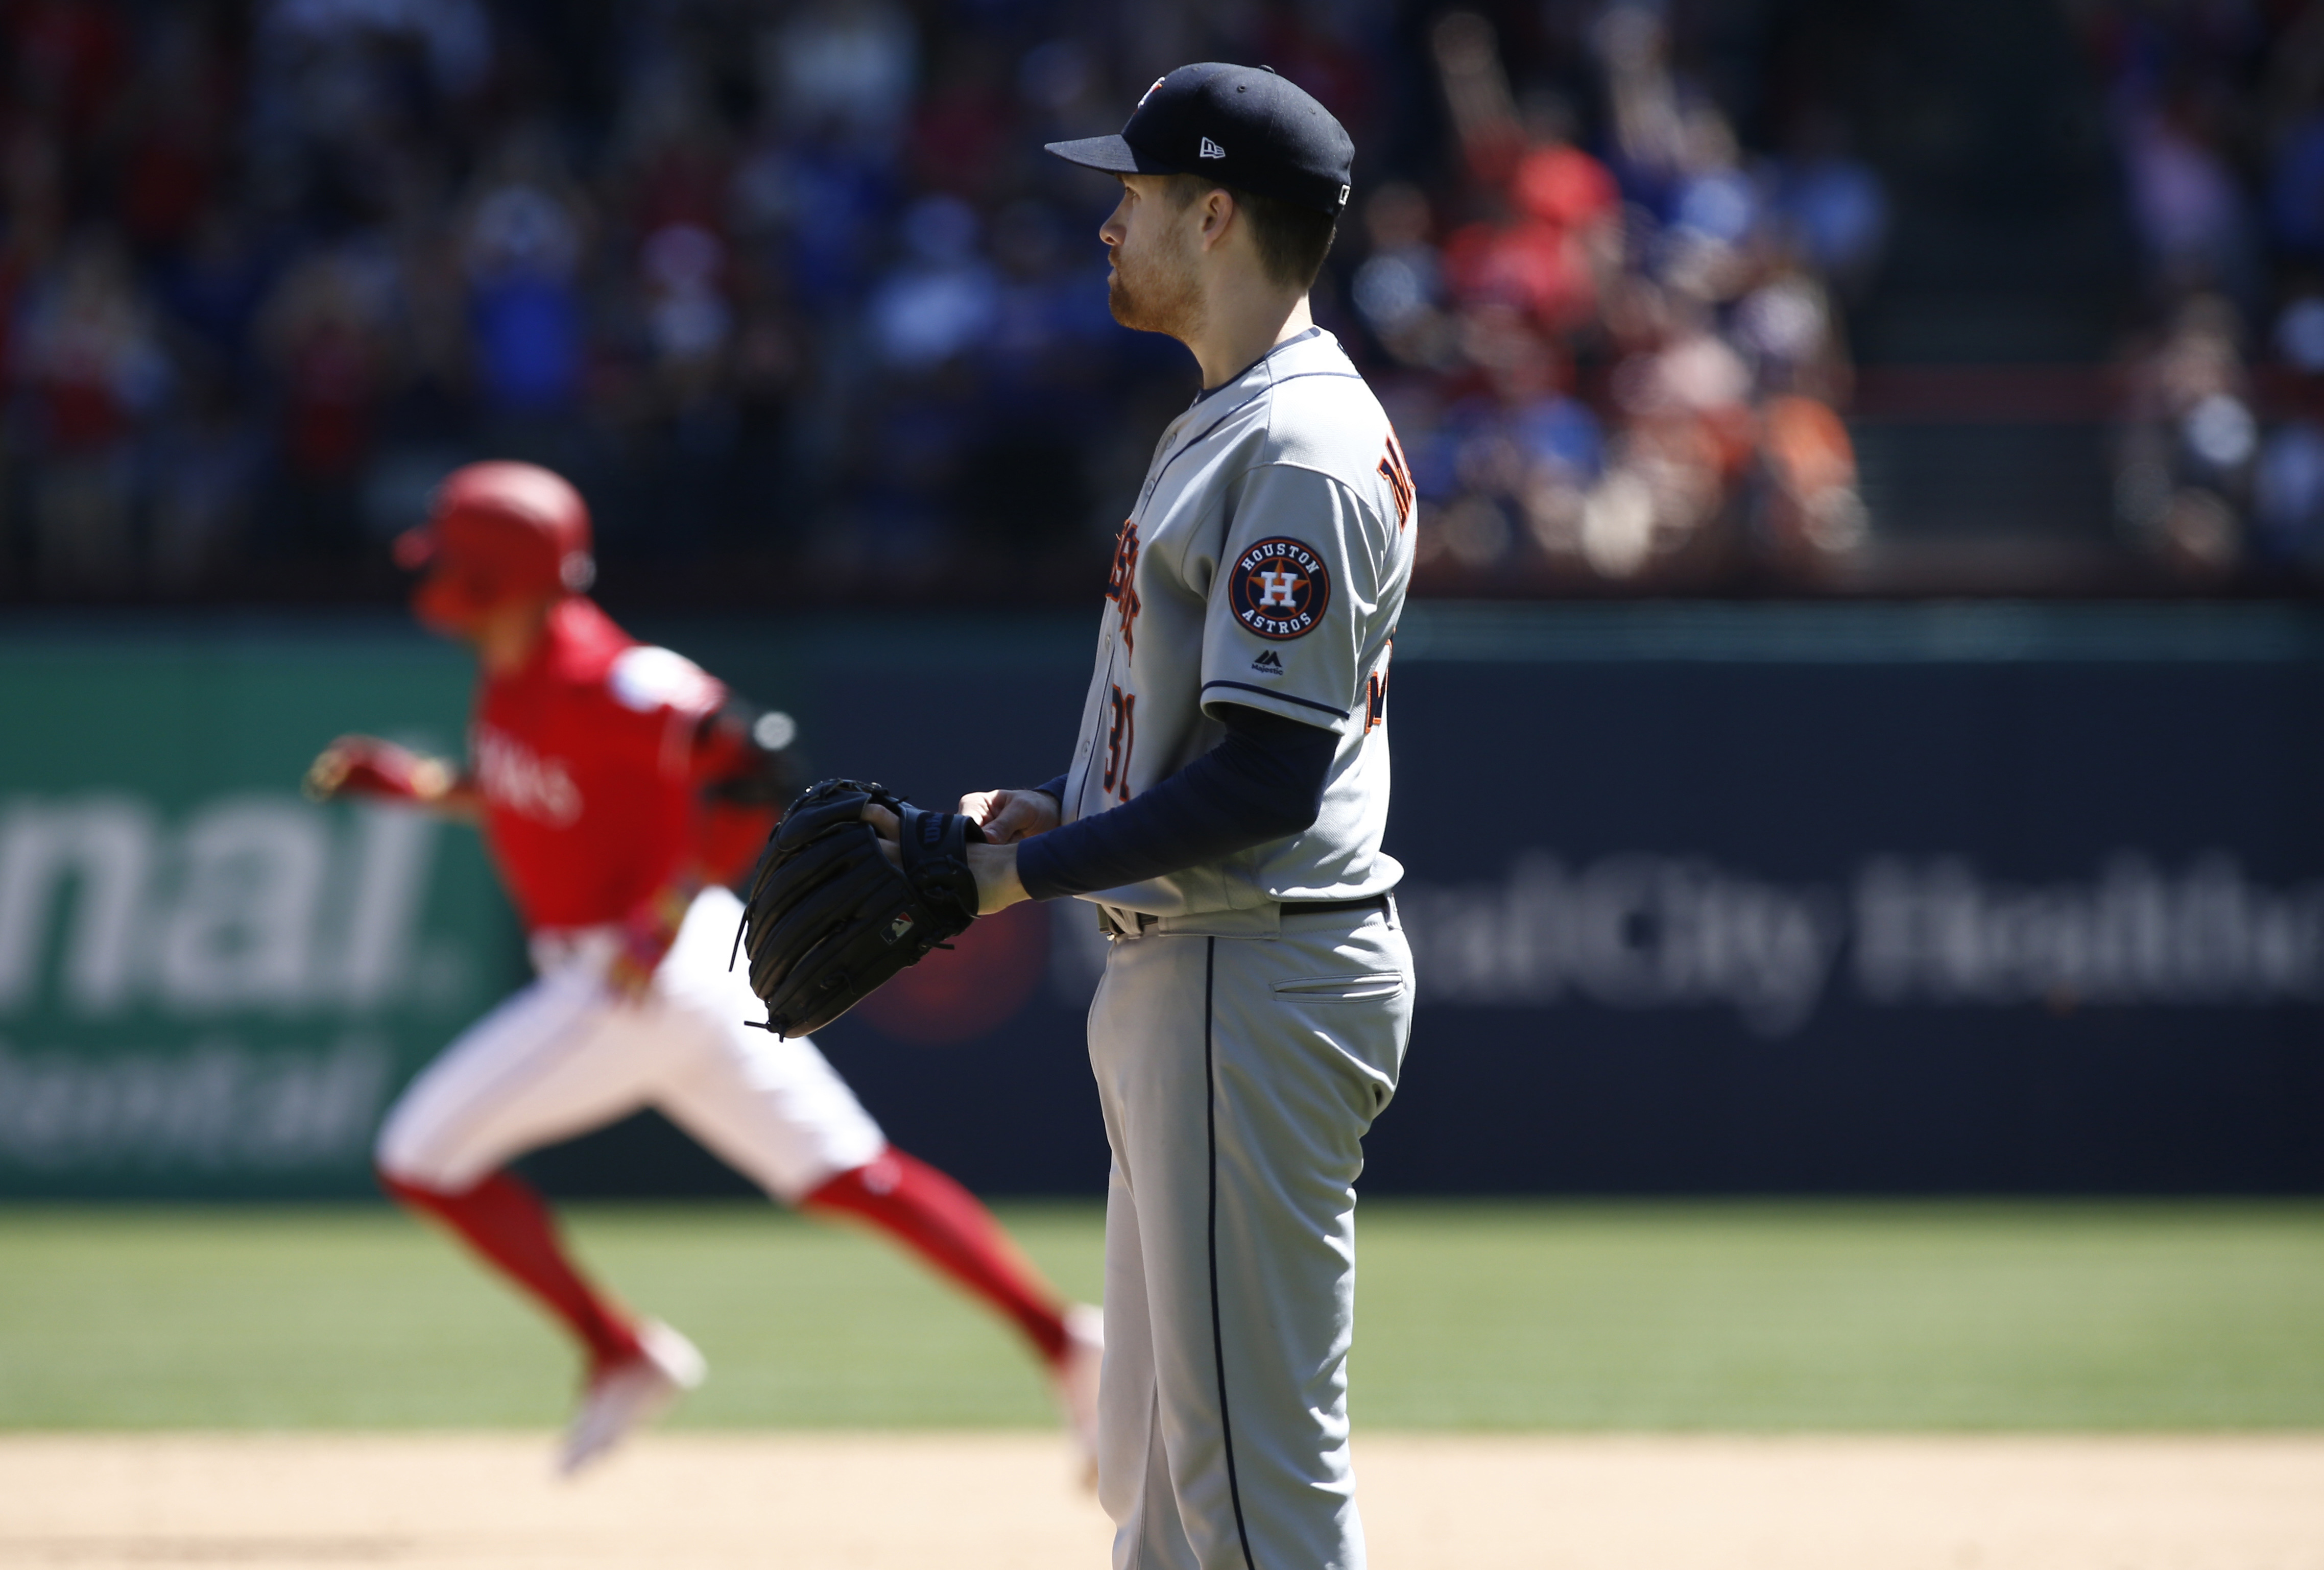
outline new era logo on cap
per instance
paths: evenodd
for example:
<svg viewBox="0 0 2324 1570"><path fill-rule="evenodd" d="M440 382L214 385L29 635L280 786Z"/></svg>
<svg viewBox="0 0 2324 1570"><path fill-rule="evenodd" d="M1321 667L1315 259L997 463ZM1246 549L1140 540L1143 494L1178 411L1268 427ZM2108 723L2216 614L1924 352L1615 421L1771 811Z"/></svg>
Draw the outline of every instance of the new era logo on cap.
<svg viewBox="0 0 2324 1570"><path fill-rule="evenodd" d="M1223 149L1206 136L1201 139L1197 156L1205 159L1223 159L1226 155Z"/></svg>

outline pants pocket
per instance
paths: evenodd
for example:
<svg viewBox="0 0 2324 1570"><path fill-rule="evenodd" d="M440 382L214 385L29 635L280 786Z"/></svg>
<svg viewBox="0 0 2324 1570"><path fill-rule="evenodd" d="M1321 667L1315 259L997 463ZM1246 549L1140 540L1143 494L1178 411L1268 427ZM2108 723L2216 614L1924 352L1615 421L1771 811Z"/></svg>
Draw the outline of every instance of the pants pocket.
<svg viewBox="0 0 2324 1570"><path fill-rule="evenodd" d="M1395 998L1405 990L1405 978L1396 972L1377 972L1362 974L1296 978L1275 982L1271 987L1276 996L1287 1001L1319 1004L1378 1002Z"/></svg>

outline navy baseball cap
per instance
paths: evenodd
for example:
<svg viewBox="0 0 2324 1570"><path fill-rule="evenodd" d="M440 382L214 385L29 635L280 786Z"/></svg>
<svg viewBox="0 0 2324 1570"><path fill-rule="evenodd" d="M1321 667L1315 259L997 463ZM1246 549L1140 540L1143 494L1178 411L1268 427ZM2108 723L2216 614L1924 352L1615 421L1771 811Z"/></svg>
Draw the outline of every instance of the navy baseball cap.
<svg viewBox="0 0 2324 1570"><path fill-rule="evenodd" d="M1120 134L1047 144L1047 151L1071 162L1112 173L1186 174L1336 216L1346 207L1351 182L1352 142L1344 128L1315 98L1269 69L1218 63L1184 65L1156 81L1140 100Z"/></svg>

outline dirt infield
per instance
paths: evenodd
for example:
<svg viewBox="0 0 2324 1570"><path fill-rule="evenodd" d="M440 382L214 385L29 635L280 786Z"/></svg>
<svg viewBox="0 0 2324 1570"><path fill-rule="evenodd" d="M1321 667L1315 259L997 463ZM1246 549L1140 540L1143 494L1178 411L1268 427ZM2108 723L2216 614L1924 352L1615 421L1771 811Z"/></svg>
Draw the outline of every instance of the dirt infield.
<svg viewBox="0 0 2324 1570"><path fill-rule="evenodd" d="M1061 1445L1039 1435L696 1435L659 1436L577 1486L550 1481L541 1436L0 1437L0 1565L389 1565L472 1570L612 1565L801 1570L1042 1570L1106 1564L1107 1523L1070 1482ZM2324 1566L2324 1437L2136 1438L1614 1438L1375 1435L1359 1442L1373 1564L1385 1570L2312 1570Z"/></svg>

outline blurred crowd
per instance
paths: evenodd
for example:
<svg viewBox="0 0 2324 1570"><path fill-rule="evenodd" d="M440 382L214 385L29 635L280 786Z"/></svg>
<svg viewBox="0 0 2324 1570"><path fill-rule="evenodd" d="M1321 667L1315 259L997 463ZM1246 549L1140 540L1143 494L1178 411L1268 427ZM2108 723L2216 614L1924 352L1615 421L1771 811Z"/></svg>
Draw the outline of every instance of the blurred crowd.
<svg viewBox="0 0 2324 1570"><path fill-rule="evenodd" d="M1170 8L889 0L679 0L605 6L451 0L262 0L256 5L8 0L0 355L11 393L0 481L0 592L38 598L377 592L385 537L411 521L437 476L476 454L528 456L570 473L594 501L610 563L713 595L779 574L800 593L1032 592L1075 583L1116 522L1157 429L1194 389L1184 354L1110 324L1094 231L1111 190L1039 154L1042 141L1116 129L1157 61L1221 57L1272 62L1336 109L1379 172L1343 227L1319 310L1379 378L1434 514L1423 573L1437 579L1716 577L1749 551L1799 563L1849 550L1865 533L1840 405L1847 368L1832 295L1869 277L1882 234L1881 192L1832 124L1807 120L1785 159L1748 157L1716 106L1676 74L1661 13L1640 4L1552 5L1514 75L1490 22L1356 3Z"/></svg>
<svg viewBox="0 0 2324 1570"><path fill-rule="evenodd" d="M1386 378L1440 524L1425 537L1453 570L1535 560L1626 577L1703 553L1750 473L1765 472L1753 524L1782 551L1841 551L1863 532L1832 399L1843 375L1829 280L1862 273L1878 240L1878 188L1840 160L1750 170L1716 109L1674 80L1653 11L1574 7L1572 46L1603 77L1609 124L1584 128L1554 92L1514 96L1489 23L1464 14L1427 23L1361 3L1141 17L1134 9L853 0L489 6L481 0L263 0L256 5L11 0L0 11L6 60L0 353L9 395L0 471L0 572L13 598L337 592L382 583L382 547L448 467L480 454L529 456L571 473L595 503L608 558L688 584L733 584L738 565L807 579L816 592L1028 588L1069 574L1106 536L1155 428L1192 389L1183 356L1110 325L1093 230L1110 192L1038 154L1040 141L1117 127L1149 61L1212 56L1268 60L1333 103L1370 151L1388 133L1412 176L1367 193L1327 282L1326 317Z"/></svg>
<svg viewBox="0 0 2324 1570"><path fill-rule="evenodd" d="M2075 0L2070 6L2088 57L2100 76L2143 270L2143 321L2124 360L2127 411L2116 448L2114 494L2118 524L2129 539L2194 575L2224 578L2243 569L2324 571L2324 5L2277 3L2133 5L2109 0Z"/></svg>
<svg viewBox="0 0 2324 1570"><path fill-rule="evenodd" d="M1434 20L1425 37L1452 135L1431 181L1390 181L1362 198L1360 234L1345 234L1349 303L1379 365L1376 373L1430 510L1420 566L1423 585L1552 589L1609 583L1672 587L1817 581L1860 548L1868 533L1844 409L1851 382L1842 305L1874 278L1888 224L1881 181L1849 153L1845 125L1812 100L1784 106L1780 149L1747 151L1726 112L1680 65L1687 43L1674 10L1637 0L1611 5L1547 8L1516 59L1483 14L1456 11Z"/></svg>
<svg viewBox="0 0 2324 1570"><path fill-rule="evenodd" d="M1539 0L1466 9L1364 0L0 0L0 600L367 598L392 591L384 546L451 466L486 454L548 462L579 482L597 515L608 581L695 602L1074 594L1099 564L1160 427L1196 389L1184 352L1110 323L1097 229L1111 188L1040 153L1042 142L1113 130L1159 69L1206 57L1272 64L1334 109L1360 146L1358 192L1317 291L1317 314L1376 379L1424 495L1423 592L1801 586L1839 581L1877 531L1858 486L1847 318L1878 285L1891 200L1837 107L1807 87L1764 95L1745 127L1704 84L1696 37L1715 8L1655 0ZM2298 390L2324 368L2324 8L2076 0L2071 13L2111 92L2126 183L2154 280L2116 491L2126 528L2167 555L2233 565L2246 549L2316 554L2324 528L2324 437Z"/></svg>
<svg viewBox="0 0 2324 1570"><path fill-rule="evenodd" d="M1096 50L1048 16L1006 5L908 8L890 0L565 5L562 0L7 1L0 9L6 100L0 111L0 355L9 395L0 483L0 582L17 597L359 594L386 586L384 540L415 519L441 473L480 454L529 457L567 472L591 498L608 563L692 592L745 592L737 567L839 593L1041 571L1051 544L1086 532L1099 480L1118 466L1131 364L1112 342L1093 228L1108 202L1044 167L1038 140L1118 121L1120 92Z"/></svg>

